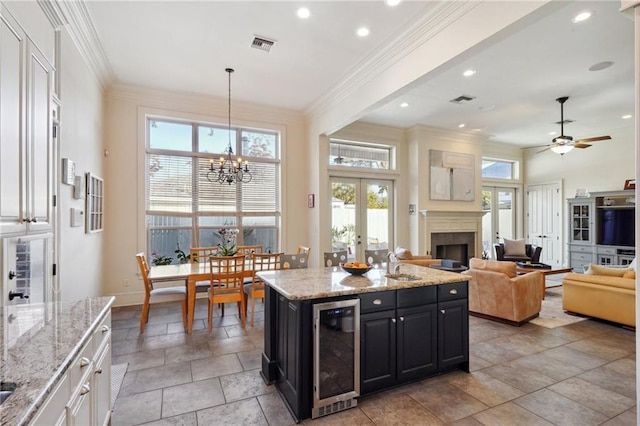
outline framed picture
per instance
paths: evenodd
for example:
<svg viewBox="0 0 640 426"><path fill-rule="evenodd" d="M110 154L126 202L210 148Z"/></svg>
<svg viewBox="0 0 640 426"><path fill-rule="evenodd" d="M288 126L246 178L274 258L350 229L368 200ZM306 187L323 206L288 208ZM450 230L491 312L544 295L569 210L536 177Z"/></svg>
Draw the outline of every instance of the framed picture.
<svg viewBox="0 0 640 426"><path fill-rule="evenodd" d="M430 200L437 200L468 201L474 201L475 196L474 169L474 156L471 154L459 153L435 150L430 150Z"/></svg>
<svg viewBox="0 0 640 426"><path fill-rule="evenodd" d="M635 188L636 183L636 179L628 179L627 181L626 179L624 186L624 190L634 190Z"/></svg>

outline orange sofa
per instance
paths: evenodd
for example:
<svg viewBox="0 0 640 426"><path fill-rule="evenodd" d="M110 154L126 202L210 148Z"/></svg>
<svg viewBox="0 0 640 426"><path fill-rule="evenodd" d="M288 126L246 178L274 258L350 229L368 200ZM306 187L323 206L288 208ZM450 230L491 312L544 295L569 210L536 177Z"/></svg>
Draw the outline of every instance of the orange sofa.
<svg viewBox="0 0 640 426"><path fill-rule="evenodd" d="M614 268L598 267L591 264L589 273L567 273L563 279L563 309L566 311L601 319L629 326L635 328L635 304L636 286L635 271L628 269L618 269L621 273L615 274Z"/></svg>
<svg viewBox="0 0 640 426"><path fill-rule="evenodd" d="M400 263L406 263L421 266L428 267L432 265L441 265L441 259L433 259L431 255L413 255L410 250L402 247L397 247L394 253Z"/></svg>

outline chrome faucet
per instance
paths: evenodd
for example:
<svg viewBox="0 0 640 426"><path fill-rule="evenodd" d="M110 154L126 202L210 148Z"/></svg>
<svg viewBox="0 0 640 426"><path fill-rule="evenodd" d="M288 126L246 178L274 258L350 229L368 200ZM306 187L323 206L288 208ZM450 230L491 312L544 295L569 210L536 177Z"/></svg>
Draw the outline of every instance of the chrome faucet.
<svg viewBox="0 0 640 426"><path fill-rule="evenodd" d="M399 270L401 264L398 259L394 252L389 252L387 255L387 274L393 273L396 274L400 271ZM393 262L393 267L392 265Z"/></svg>

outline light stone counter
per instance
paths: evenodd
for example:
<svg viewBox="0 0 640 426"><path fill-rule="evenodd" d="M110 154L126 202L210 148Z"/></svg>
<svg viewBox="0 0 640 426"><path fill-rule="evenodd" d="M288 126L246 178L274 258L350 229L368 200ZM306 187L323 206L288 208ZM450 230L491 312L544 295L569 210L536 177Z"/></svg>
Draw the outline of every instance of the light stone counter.
<svg viewBox="0 0 640 426"><path fill-rule="evenodd" d="M334 267L264 271L257 273L269 286L290 300L304 300L381 291L459 282L469 280L469 276L461 274L408 264L401 264L399 272L416 276L421 279L412 281L400 281L385 277L386 269L373 269L361 276L352 275L344 271L339 267Z"/></svg>
<svg viewBox="0 0 640 426"><path fill-rule="evenodd" d="M17 384L17 389L0 407L0 425L17 425L28 424L54 388L57 382L69 368L71 362L91 336L92 331L107 315L114 300L114 297L98 297L80 301L8 306L0 308L0 379L4 382L12 382Z"/></svg>

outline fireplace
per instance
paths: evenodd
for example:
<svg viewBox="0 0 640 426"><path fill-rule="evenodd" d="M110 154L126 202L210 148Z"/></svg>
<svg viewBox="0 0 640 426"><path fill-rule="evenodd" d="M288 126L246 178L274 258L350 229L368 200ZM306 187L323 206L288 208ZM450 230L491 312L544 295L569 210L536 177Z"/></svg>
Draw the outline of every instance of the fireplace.
<svg viewBox="0 0 640 426"><path fill-rule="evenodd" d="M443 259L450 259L460 261L463 265L468 266L470 258L475 256L474 241L475 243L475 233L471 232L438 232L431 234L431 253L434 253L436 258Z"/></svg>
<svg viewBox="0 0 640 426"><path fill-rule="evenodd" d="M460 261L463 265L468 266L470 258L479 256L482 250L480 243L480 238L482 227L482 218L486 211L443 211L421 210L420 234L423 236L420 242L420 249L436 258L445 258Z"/></svg>

